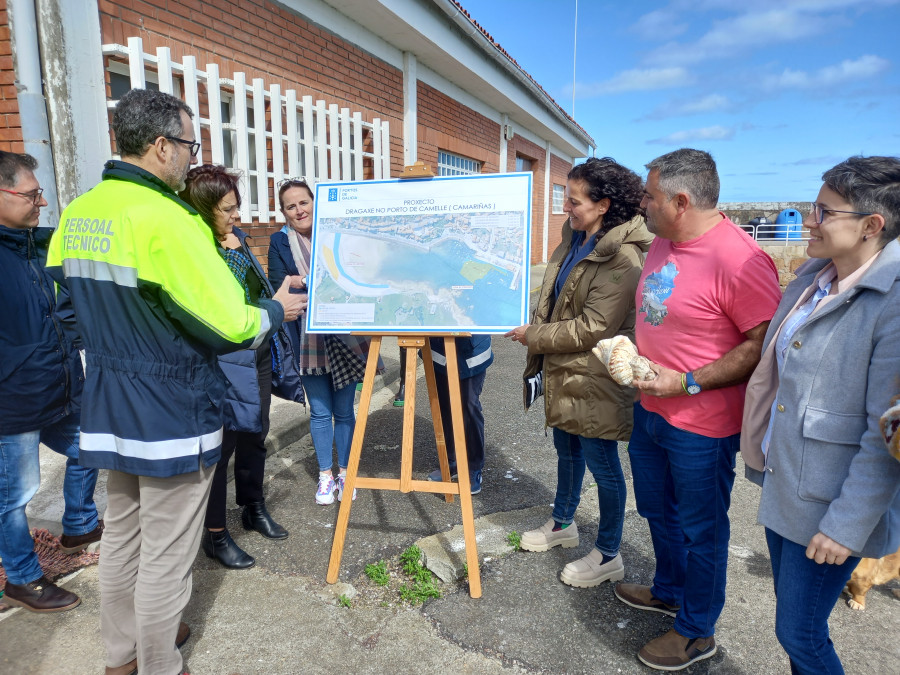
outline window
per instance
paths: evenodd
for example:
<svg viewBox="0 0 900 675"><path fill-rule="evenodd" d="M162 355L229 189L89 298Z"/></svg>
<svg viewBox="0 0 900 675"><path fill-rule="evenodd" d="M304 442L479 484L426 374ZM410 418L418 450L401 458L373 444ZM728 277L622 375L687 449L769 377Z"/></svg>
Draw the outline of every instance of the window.
<svg viewBox="0 0 900 675"><path fill-rule="evenodd" d="M479 174L481 169L481 162L448 152L440 150L438 152L438 176L470 175Z"/></svg>
<svg viewBox="0 0 900 675"><path fill-rule="evenodd" d="M528 172L532 171L532 161L531 159L516 155L516 165L515 172Z"/></svg>
<svg viewBox="0 0 900 675"><path fill-rule="evenodd" d="M553 184L552 201L552 214L560 214L564 213L563 207L565 198L565 185Z"/></svg>

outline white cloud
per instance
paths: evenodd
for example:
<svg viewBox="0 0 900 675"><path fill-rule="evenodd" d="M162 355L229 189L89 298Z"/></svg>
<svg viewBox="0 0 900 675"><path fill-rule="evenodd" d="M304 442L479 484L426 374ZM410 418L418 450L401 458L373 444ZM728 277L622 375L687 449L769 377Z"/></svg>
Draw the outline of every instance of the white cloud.
<svg viewBox="0 0 900 675"><path fill-rule="evenodd" d="M749 50L784 41L794 41L820 33L830 24L828 20L792 9L772 9L761 12L750 12L725 20L714 21L710 30L693 43L682 43L670 42L649 53L645 59L649 64L688 65L713 59L732 58Z"/></svg>
<svg viewBox="0 0 900 675"><path fill-rule="evenodd" d="M635 69L623 71L606 81L594 83L576 83L575 88L577 98L586 98L632 91L643 91L664 89L682 86L692 83L693 79L686 69L679 67Z"/></svg>
<svg viewBox="0 0 900 675"><path fill-rule="evenodd" d="M682 34L688 29L688 24L684 22L678 22L679 14L674 11L666 9L652 11L643 15L628 29L643 39L656 40L661 33L670 36Z"/></svg>
<svg viewBox="0 0 900 675"><path fill-rule="evenodd" d="M651 144L674 145L680 145L697 141L731 140L735 134L735 128L716 125L702 128L678 131L663 137L647 141Z"/></svg>
<svg viewBox="0 0 900 675"><path fill-rule="evenodd" d="M854 60L844 60L838 64L825 67L813 72L800 71L787 68L779 75L769 76L763 80L763 86L768 89L807 89L825 87L831 87L848 82L852 83L859 80L875 77L889 68L890 63L887 59L874 55L864 55Z"/></svg>
<svg viewBox="0 0 900 675"><path fill-rule="evenodd" d="M673 117L715 112L727 111L733 107L732 103L727 97L720 94L710 94L698 99L682 99L669 101L658 107L641 119L659 120Z"/></svg>

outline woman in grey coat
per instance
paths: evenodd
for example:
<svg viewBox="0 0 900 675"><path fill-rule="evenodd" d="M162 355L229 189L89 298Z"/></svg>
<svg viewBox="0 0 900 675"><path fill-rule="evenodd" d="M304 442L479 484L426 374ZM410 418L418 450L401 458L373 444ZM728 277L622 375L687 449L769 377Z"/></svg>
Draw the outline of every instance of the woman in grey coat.
<svg viewBox="0 0 900 675"><path fill-rule="evenodd" d="M900 540L900 465L888 452L879 427L879 417L897 391L900 374L900 169L900 159L889 157L852 157L824 173L822 188L804 223L810 229L809 261L797 270L797 278L787 288L765 338L763 356L747 387L741 448L749 477L763 486L758 521L765 526L777 597L775 634L789 656L792 673L844 673L829 636L827 619L860 557L880 557L897 550Z"/></svg>

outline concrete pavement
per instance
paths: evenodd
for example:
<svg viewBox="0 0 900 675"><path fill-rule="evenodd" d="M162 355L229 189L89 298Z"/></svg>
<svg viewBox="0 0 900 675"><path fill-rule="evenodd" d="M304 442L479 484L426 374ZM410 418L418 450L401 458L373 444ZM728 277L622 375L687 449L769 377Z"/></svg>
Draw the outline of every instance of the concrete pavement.
<svg viewBox="0 0 900 675"><path fill-rule="evenodd" d="M580 548L539 553L513 552L505 542L506 532L532 529L548 519L555 489L556 459L540 406L526 413L521 410L521 374L525 348L495 336L496 361L488 372L482 399L486 417L487 455L483 492L473 498L482 570L483 598L471 600L464 581L441 584L443 597L414 608L400 601L395 589L379 590L363 573L366 564L393 559L410 544L418 542L437 569L458 569L462 555L459 507L431 494L361 491L352 511L339 584L330 586L324 581L338 506L321 507L313 503L317 467L302 407L284 403L273 408L272 453L268 461L266 495L271 512L291 533L287 540L274 542L243 530L231 494L228 526L240 545L257 558L257 566L248 571L226 571L200 553L195 563L193 595L184 617L194 631L183 651L192 674L399 673L650 673L634 656L641 645L671 627L669 617L637 611L615 600L610 584L591 589L573 589L557 581L561 567L591 550L598 515L595 489L588 472L576 521L582 536ZM774 636L774 600L764 538L754 519L759 490L743 478L740 465L733 495L731 549L726 607L716 631L719 654L684 671L690 673L787 673L789 665ZM63 614L35 615L18 609L0 615L0 674L102 673L104 653L99 634L97 567L82 570L63 584L83 597L82 606ZM871 590L865 612L854 612L840 600L831 617L832 635L848 673L896 673L900 655L895 638L900 628L900 606L887 587ZM386 340L384 385L373 403L360 469L364 475L397 476L403 411L391 406L398 370L396 346ZM654 565L648 531L629 494L622 547L627 581L649 583ZM59 531L62 462L52 452L42 456L43 485L30 510L33 525ZM420 477L437 466L424 382L419 379L414 474ZM623 447L619 451L630 484L629 464ZM350 608L339 605L341 594L350 600ZM104 504L102 479L97 500Z"/></svg>

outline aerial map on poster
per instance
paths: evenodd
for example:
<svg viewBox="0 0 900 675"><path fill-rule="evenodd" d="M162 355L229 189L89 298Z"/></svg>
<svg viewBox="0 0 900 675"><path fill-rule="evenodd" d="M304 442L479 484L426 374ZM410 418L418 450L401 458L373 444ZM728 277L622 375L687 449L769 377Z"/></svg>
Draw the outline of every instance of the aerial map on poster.
<svg viewBox="0 0 900 675"><path fill-rule="evenodd" d="M308 330L314 332L385 331L498 333L526 323L530 247L531 173L517 173L407 180L369 181L349 183L321 183L316 186Z"/></svg>

